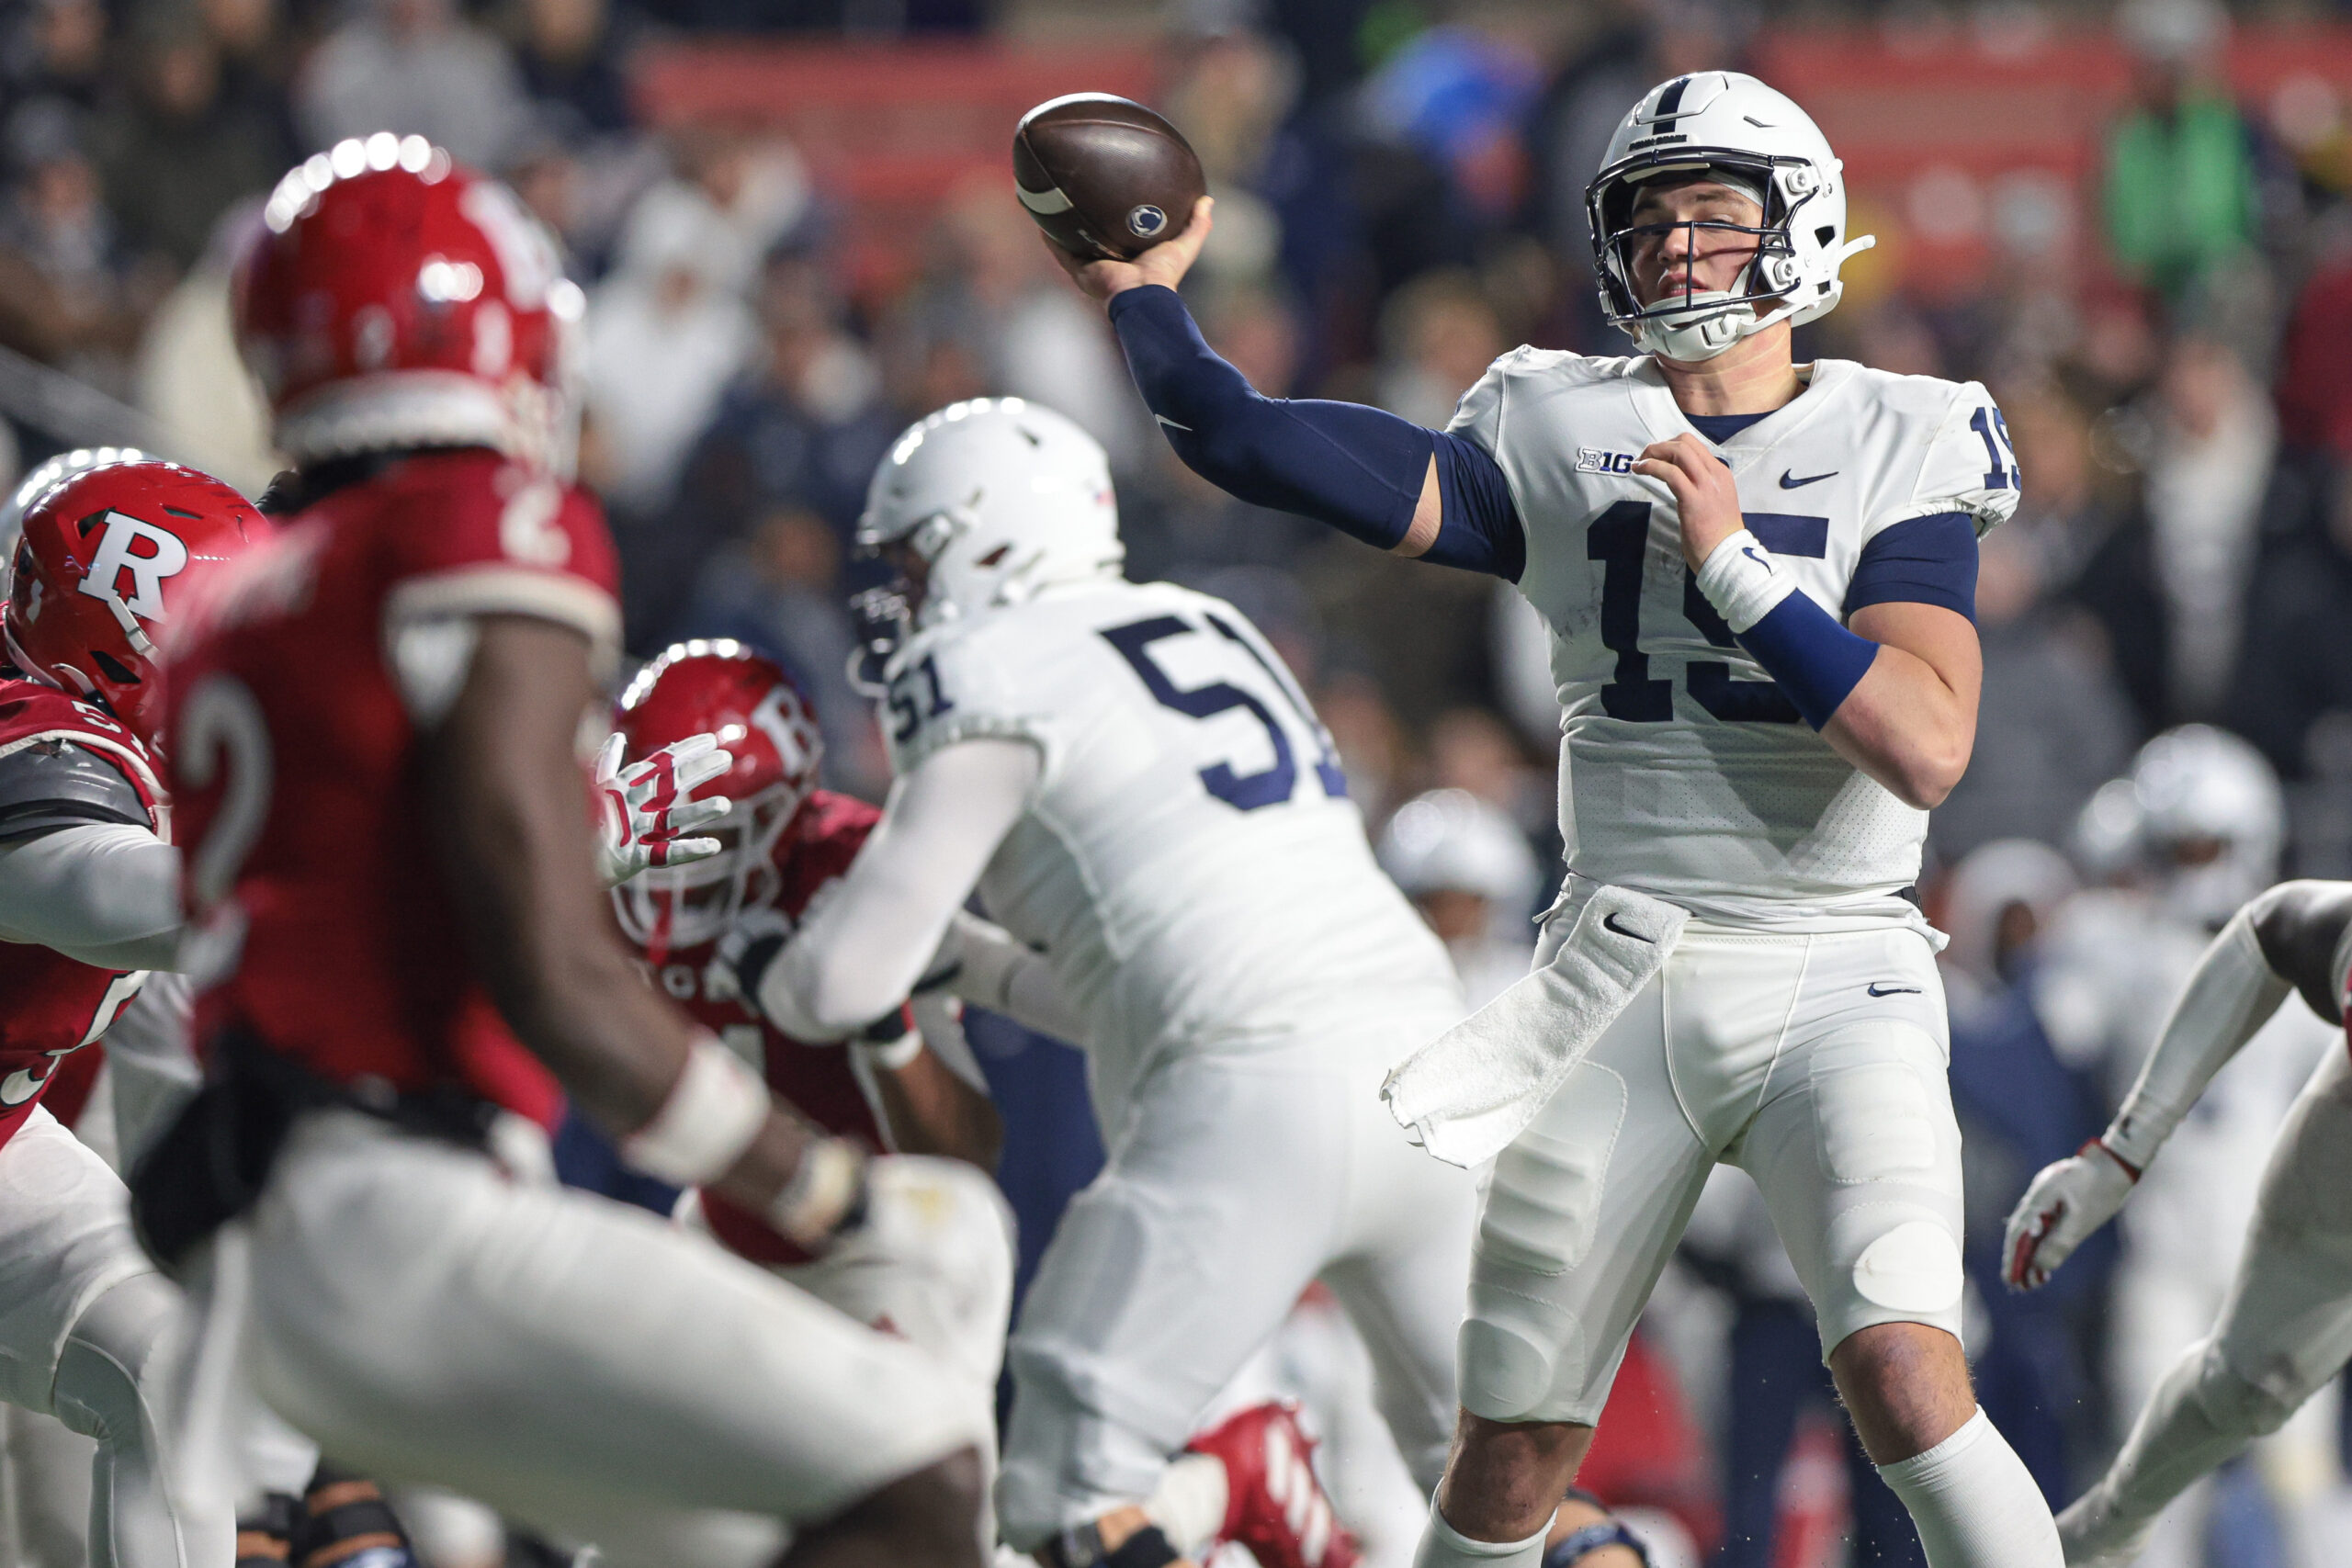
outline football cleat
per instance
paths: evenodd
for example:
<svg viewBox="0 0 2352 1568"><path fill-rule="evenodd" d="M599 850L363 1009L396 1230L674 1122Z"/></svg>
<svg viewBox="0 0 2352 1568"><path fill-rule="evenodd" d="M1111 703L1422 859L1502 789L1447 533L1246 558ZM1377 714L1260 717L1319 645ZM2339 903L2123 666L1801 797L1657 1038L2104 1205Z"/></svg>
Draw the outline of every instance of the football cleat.
<svg viewBox="0 0 2352 1568"><path fill-rule="evenodd" d="M374 1482L321 1466L312 1480L302 1505L303 1516L295 1533L296 1568L421 1568L404 1528Z"/></svg>
<svg viewBox="0 0 2352 1568"><path fill-rule="evenodd" d="M234 1568L287 1568L292 1554L293 1540L302 1520L302 1501L285 1493L266 1493L258 1509L237 1519Z"/></svg>
<svg viewBox="0 0 2352 1568"><path fill-rule="evenodd" d="M1189 1442L1187 1450L1218 1459L1226 1470L1228 1492L1227 1515L1216 1540L1245 1546L1263 1568L1354 1568L1363 1555L1354 1536L1340 1526L1311 1463L1315 1444L1298 1426L1296 1403L1286 1400L1250 1406Z"/></svg>

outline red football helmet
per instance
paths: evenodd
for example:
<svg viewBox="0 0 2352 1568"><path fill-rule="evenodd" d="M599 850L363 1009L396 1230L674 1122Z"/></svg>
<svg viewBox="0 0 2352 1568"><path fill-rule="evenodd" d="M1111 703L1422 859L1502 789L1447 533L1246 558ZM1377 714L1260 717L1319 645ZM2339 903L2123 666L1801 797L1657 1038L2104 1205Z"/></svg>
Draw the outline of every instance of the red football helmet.
<svg viewBox="0 0 2352 1568"><path fill-rule="evenodd" d="M26 507L0 626L9 660L27 675L104 704L152 749L164 715L156 643L174 606L185 606L191 591L241 550L273 533L272 525L236 491L205 474L170 463L150 459L90 467L54 484Z"/></svg>
<svg viewBox="0 0 2352 1568"><path fill-rule="evenodd" d="M727 846L718 855L685 865L649 870L613 890L616 911L626 932L641 946L663 951L693 947L716 939L742 909L770 904L780 888L773 857L777 841L816 786L823 744L808 702L795 681L774 661L732 640L696 640L673 645L646 665L628 686L617 705L615 728L626 737L625 762L639 761L659 749L699 734L713 733L734 758L730 771L710 784L706 792L729 797L730 812L698 832L718 838Z"/></svg>
<svg viewBox="0 0 2352 1568"><path fill-rule="evenodd" d="M284 176L264 209L264 226L239 264L232 302L239 349L274 407L276 445L298 464L353 454L424 446L489 446L521 461L568 475L574 444L570 385L584 296L562 273L558 249L543 227L505 186L464 169L422 138L380 132L313 156Z"/></svg>

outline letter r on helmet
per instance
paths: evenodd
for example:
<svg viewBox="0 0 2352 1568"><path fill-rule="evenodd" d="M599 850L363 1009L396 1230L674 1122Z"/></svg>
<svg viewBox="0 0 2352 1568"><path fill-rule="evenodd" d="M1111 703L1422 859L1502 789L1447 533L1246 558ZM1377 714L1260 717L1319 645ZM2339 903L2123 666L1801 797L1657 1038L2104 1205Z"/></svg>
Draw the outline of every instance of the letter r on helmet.
<svg viewBox="0 0 2352 1568"><path fill-rule="evenodd" d="M103 601L120 603L136 615L153 621L164 618L162 581L185 569L190 556L186 543L169 530L112 510L102 519L106 533L93 558L88 575L78 585L80 592ZM120 579L127 570L131 580L131 592L122 593Z"/></svg>

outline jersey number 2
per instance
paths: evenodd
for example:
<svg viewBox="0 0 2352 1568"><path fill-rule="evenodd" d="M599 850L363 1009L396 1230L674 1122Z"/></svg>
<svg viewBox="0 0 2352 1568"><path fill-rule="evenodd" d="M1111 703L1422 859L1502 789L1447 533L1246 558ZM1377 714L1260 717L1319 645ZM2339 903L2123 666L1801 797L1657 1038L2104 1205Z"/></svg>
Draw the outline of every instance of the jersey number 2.
<svg viewBox="0 0 2352 1568"><path fill-rule="evenodd" d="M1202 720L1238 708L1248 710L1264 728L1272 750L1272 764L1257 773L1238 774L1229 763L1218 762L1198 771L1207 793L1237 809L1246 811L1289 800L1295 788L1297 771L1290 738L1265 701L1228 682L1219 681L1180 690L1151 654L1152 645L1168 637L1198 633L1201 628L1176 615L1163 615L1105 630L1101 633L1127 661L1158 703L1188 716ZM1223 617L1211 614L1204 617L1217 635L1240 649L1277 691L1276 700L1290 707L1307 726L1320 754L1315 768L1327 796L1344 797L1347 784L1325 734L1301 693L1249 637Z"/></svg>

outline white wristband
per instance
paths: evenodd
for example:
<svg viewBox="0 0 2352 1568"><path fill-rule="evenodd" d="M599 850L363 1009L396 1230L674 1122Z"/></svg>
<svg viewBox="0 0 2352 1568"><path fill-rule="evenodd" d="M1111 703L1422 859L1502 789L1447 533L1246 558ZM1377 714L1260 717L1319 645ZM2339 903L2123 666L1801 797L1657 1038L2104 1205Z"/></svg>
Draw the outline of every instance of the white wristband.
<svg viewBox="0 0 2352 1568"><path fill-rule="evenodd" d="M767 1217L772 1228L807 1248L819 1250L850 1213L860 1194L866 1159L863 1152L847 1139L829 1135L808 1145L796 1172L769 1207Z"/></svg>
<svg viewBox="0 0 2352 1568"><path fill-rule="evenodd" d="M920 1031L910 1028L897 1038L886 1041L857 1041L853 1043L853 1050L872 1068L895 1072L910 1065L924 1051L925 1043Z"/></svg>
<svg viewBox="0 0 2352 1568"><path fill-rule="evenodd" d="M1795 577L1773 557L1751 531L1744 528L1724 538L1711 552L1696 575L1697 586L1736 636L1747 632L1796 589Z"/></svg>
<svg viewBox="0 0 2352 1568"><path fill-rule="evenodd" d="M733 1167L761 1131L770 1114L771 1099L764 1082L749 1065L713 1036L706 1034L695 1041L684 1067L657 1113L647 1122L622 1141L620 1151L625 1161L635 1169L674 1186L694 1186L711 1181Z"/></svg>

